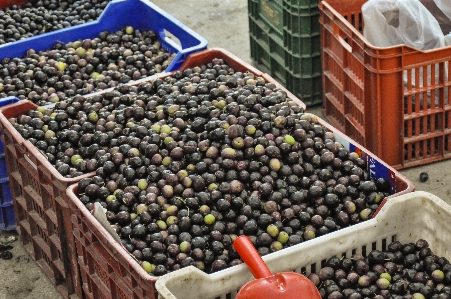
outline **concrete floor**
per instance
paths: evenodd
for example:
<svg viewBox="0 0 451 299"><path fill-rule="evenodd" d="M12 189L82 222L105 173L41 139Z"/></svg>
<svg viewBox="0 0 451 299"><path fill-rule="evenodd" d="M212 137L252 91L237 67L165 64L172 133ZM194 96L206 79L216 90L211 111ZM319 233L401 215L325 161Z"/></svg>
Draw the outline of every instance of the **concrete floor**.
<svg viewBox="0 0 451 299"><path fill-rule="evenodd" d="M218 47L226 49L248 63L253 63L250 57L249 34L247 15L247 1L243 0L193 0L189 1L175 0L155 0L153 2L204 37L209 41L209 47ZM21 247L18 241L12 243L14 258L8 261L0 260L0 299L53 299L62 298L47 278L42 273L40 269ZM428 191L451 203L451 160L400 171L415 184L417 190ZM429 180L423 184L419 180L419 174L424 171L429 174ZM0 232L0 244L9 236L15 236L15 233ZM323 118L320 107L312 107L307 110Z"/></svg>

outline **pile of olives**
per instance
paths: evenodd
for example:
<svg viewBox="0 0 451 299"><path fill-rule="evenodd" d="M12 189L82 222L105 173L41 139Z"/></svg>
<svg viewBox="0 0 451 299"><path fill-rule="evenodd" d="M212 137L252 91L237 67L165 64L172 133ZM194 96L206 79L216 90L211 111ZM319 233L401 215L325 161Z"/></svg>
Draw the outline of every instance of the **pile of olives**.
<svg viewBox="0 0 451 299"><path fill-rule="evenodd" d="M40 106L61 101L76 95L85 95L97 91L117 86L119 84L126 83L163 72L174 58L176 54L167 52L161 45L155 32L136 30L130 25L117 32L102 31L95 39L78 40L67 44L57 42L51 50L35 52L32 48L28 51L26 56L21 58L4 58L0 64L0 97L15 96L22 100L27 98Z"/></svg>
<svg viewBox="0 0 451 299"><path fill-rule="evenodd" d="M365 257L359 254L355 254L348 258L333 257L326 261L326 265L317 273L313 273L308 276L319 289L322 298L333 299L340 299L344 298L355 299L371 298L376 299L451 299L451 264L446 258L435 255L430 248L427 241L420 239L413 243L402 244L398 240L388 244L387 251L373 250Z"/></svg>
<svg viewBox="0 0 451 299"><path fill-rule="evenodd" d="M45 33L77 25L96 20L101 14L107 5L112 0L92 0L88 1L78 0L68 0L64 1L56 0L31 0L21 7L14 5L0 11L0 45L20 40Z"/></svg>
<svg viewBox="0 0 451 299"><path fill-rule="evenodd" d="M93 176L79 180L78 186L79 199L90 209L96 201L107 210L106 217L121 239L124 246L139 262L147 272L157 276L191 265L209 273L242 263L232 244L238 235L248 235L262 256L369 219L389 192L390 186L386 179L373 180L369 175L365 159L343 147L314 115L307 114L277 85L247 71L241 72L230 68L223 59L215 59L204 65L189 68L135 86L120 84L113 90L87 98L79 95L57 103L52 107L41 107L9 120L23 137L31 142L64 177L74 177L91 172Z"/></svg>

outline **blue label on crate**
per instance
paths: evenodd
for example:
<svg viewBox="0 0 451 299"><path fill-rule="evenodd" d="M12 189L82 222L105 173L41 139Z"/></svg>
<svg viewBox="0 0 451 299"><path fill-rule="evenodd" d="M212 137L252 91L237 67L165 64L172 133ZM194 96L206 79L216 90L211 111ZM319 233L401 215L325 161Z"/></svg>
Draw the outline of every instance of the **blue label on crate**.
<svg viewBox="0 0 451 299"><path fill-rule="evenodd" d="M373 157L366 154L366 152L352 143L345 139L339 134L334 134L335 140L343 145L347 149L351 152L357 152L361 158L367 161L367 170L372 178L376 180L380 178L383 178L389 181L390 187L390 194L396 193L396 178L394 172L388 168L379 161Z"/></svg>
<svg viewBox="0 0 451 299"><path fill-rule="evenodd" d="M389 169L384 165L373 157L368 155L367 160L368 170L372 178L378 180L376 179L382 178L387 179L390 184L390 194L392 194L396 193L396 178L394 172Z"/></svg>

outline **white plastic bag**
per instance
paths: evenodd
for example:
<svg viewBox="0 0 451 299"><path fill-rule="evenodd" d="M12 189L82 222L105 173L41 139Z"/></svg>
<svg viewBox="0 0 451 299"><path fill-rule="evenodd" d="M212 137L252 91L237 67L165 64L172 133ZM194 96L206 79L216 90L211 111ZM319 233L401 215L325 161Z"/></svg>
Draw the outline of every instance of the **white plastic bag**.
<svg viewBox="0 0 451 299"><path fill-rule="evenodd" d="M451 32L443 32L442 28L450 28L451 22L451 0L369 0L362 5L362 14L365 25L363 32L364 35L372 45L380 47L389 47L404 44L420 50L429 50L451 45ZM414 69L410 72L404 71L403 77L405 86L410 85L414 88L419 87L435 86L439 78L440 69L438 63L427 67L423 67ZM427 96L428 109L431 107L431 91L428 89ZM445 62L445 80L448 80L448 62ZM434 102L436 107L438 104L438 93L436 93ZM431 72L434 68L435 78L431 78ZM427 78L423 78L423 72L427 72ZM420 101L420 106L423 106L423 97ZM405 104L415 106L414 103L409 103L405 102Z"/></svg>
<svg viewBox="0 0 451 299"><path fill-rule="evenodd" d="M445 46L447 46L451 45L451 1L449 0L433 0L433 1L437 7L443 14L443 18L438 19L439 23L440 24L446 22L447 27L445 25L443 29L442 27L442 31L444 35L444 40ZM437 15L436 18L438 17Z"/></svg>
<svg viewBox="0 0 451 299"><path fill-rule="evenodd" d="M435 3L442 12L450 19L451 19L451 1L447 0L434 0Z"/></svg>
<svg viewBox="0 0 451 299"><path fill-rule="evenodd" d="M368 0L362 7L362 13L365 24L363 34L373 46L388 47L403 44L405 44L421 50L427 50L445 46L444 35L437 20L434 17L424 6L419 0ZM442 0L444 2L449 0Z"/></svg>

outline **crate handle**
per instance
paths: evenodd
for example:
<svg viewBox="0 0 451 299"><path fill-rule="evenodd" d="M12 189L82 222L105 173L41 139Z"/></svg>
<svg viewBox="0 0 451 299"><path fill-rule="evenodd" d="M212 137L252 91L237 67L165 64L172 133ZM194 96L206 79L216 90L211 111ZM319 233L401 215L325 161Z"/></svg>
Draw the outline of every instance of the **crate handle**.
<svg viewBox="0 0 451 299"><path fill-rule="evenodd" d="M341 31L339 26L338 25L334 23L333 25L334 29L334 33L335 37L346 50L350 53L352 53L352 47L340 34Z"/></svg>
<svg viewBox="0 0 451 299"><path fill-rule="evenodd" d="M164 40L168 43L172 45L172 46L180 51L182 51L183 50L181 41L180 40L177 36L168 30L167 29L163 29L164 35Z"/></svg>

